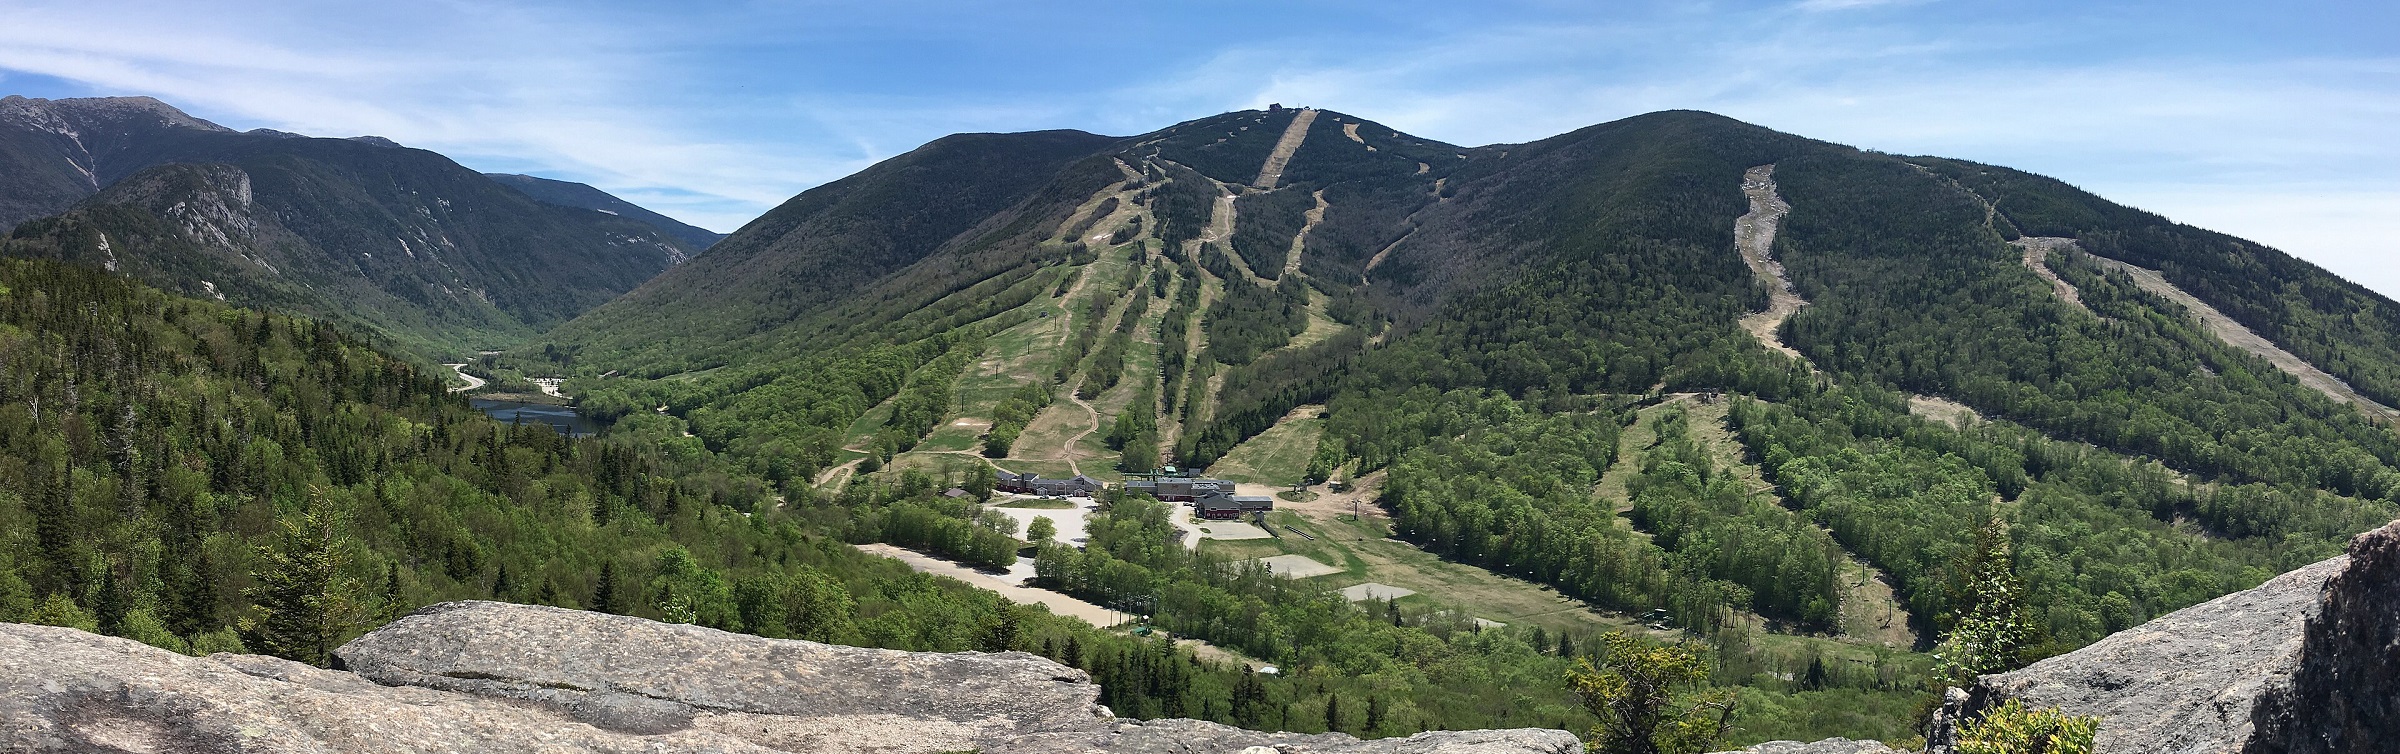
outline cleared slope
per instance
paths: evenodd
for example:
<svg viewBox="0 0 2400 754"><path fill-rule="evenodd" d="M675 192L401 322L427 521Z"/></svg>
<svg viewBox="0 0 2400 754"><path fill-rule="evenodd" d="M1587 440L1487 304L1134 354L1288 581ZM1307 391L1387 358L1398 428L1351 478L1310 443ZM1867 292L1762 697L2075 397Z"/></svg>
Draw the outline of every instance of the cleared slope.
<svg viewBox="0 0 2400 754"><path fill-rule="evenodd" d="M1084 162L1118 140L1074 130L1019 134L972 134L947 137L838 181L806 191L747 225L702 255L552 333L551 340L583 361L630 372L667 374L726 363L748 352L812 344L780 342L828 335L805 320L834 308L877 304L865 295L894 299L904 307L883 310L893 318L932 302L917 295L945 294L1033 260L1034 244L1001 238L1008 246L978 245L988 234L1023 235L1007 225L1019 217L1063 216L1102 185L1122 179L1108 161ZM968 257L989 251L1005 257L902 290L872 288L938 251ZM1055 232L1055 224L1044 223L1043 234Z"/></svg>

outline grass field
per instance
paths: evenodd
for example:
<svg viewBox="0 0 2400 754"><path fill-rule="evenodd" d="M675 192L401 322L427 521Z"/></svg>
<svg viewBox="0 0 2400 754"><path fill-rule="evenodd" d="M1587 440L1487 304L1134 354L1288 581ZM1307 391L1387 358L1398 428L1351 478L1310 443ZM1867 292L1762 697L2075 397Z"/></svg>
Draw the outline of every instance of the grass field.
<svg viewBox="0 0 2400 754"><path fill-rule="evenodd" d="M1323 423L1315 417L1325 408L1320 405L1304 405L1293 410L1267 430L1238 445L1208 469L1210 476L1241 482L1289 487L1300 482L1324 432Z"/></svg>
<svg viewBox="0 0 2400 754"><path fill-rule="evenodd" d="M1070 509L1078 507L1077 503L1069 500L1059 499L1038 499L1014 498L991 504L995 507L1034 509Z"/></svg>

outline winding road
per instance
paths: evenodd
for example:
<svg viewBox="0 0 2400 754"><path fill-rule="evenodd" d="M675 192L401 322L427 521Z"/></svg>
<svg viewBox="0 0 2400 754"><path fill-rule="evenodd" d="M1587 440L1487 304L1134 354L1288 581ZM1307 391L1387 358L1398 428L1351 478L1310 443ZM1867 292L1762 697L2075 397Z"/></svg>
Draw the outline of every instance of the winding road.
<svg viewBox="0 0 2400 754"><path fill-rule="evenodd" d="M479 389L486 385L487 381L464 372L463 368L468 365L464 363L443 364L443 366L452 368L458 377L468 383L462 387L454 387L449 390L454 393L465 392Z"/></svg>

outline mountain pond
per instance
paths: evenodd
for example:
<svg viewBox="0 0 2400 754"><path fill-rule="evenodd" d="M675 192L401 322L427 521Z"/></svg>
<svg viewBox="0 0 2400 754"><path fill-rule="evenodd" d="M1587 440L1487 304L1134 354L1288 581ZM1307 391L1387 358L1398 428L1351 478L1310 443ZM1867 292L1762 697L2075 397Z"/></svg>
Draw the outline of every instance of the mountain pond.
<svg viewBox="0 0 2400 754"><path fill-rule="evenodd" d="M572 437L586 437L597 433L602 428L601 423L583 416L574 407L513 401L475 398L470 400L472 407L501 422L513 424L546 424L562 434Z"/></svg>

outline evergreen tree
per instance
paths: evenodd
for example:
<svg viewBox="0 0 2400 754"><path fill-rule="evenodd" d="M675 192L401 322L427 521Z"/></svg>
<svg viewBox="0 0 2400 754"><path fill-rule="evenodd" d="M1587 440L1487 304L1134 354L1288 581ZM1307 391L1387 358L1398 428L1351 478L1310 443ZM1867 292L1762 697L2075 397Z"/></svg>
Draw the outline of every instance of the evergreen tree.
<svg viewBox="0 0 2400 754"><path fill-rule="evenodd" d="M124 585L117 579L114 566L103 569L103 579L96 599L95 616L99 632L114 636L124 636L126 616L130 608L130 598L125 592Z"/></svg>
<svg viewBox="0 0 2400 754"><path fill-rule="evenodd" d="M213 560L206 547L195 547L188 574L169 607L171 618L168 626L178 635L191 636L219 628L222 624L218 621L219 587Z"/></svg>
<svg viewBox="0 0 2400 754"><path fill-rule="evenodd" d="M2042 639L2039 625L2027 601L2025 585L2016 575L2008 525L1995 515L1976 534L1975 545L1958 572L1964 584L1954 601L1961 606L1952 631L1935 650L1941 676L1949 682L1960 685L1978 675L2021 668Z"/></svg>
<svg viewBox="0 0 2400 754"><path fill-rule="evenodd" d="M387 563L386 576L380 599L377 617L379 621L388 622L401 616L408 608L404 595L397 562Z"/></svg>
<svg viewBox="0 0 2400 754"><path fill-rule="evenodd" d="M1325 729L1329 732L1342 731L1342 718L1339 695L1328 695L1325 707Z"/></svg>
<svg viewBox="0 0 2400 754"><path fill-rule="evenodd" d="M622 614L624 608L623 599L618 593L620 588L613 561L604 561L593 593L587 605L592 611L614 614Z"/></svg>
<svg viewBox="0 0 2400 754"><path fill-rule="evenodd" d="M1003 599L1000 608L980 638L981 650L988 652L1003 652L1015 649L1020 633L1019 621L1013 605Z"/></svg>
<svg viewBox="0 0 2400 754"><path fill-rule="evenodd" d="M98 633L98 625L90 615L63 594L52 593L25 618L26 623L74 628Z"/></svg>
<svg viewBox="0 0 2400 754"><path fill-rule="evenodd" d="M1731 692L1703 691L1712 667L1705 649L1695 644L1653 645L1618 631L1602 636L1604 647L1598 662L1581 661L1568 680L1598 724L1589 737L1593 751L1609 754L1694 754L1705 751L1730 728L1735 703Z"/></svg>
<svg viewBox="0 0 2400 754"><path fill-rule="evenodd" d="M1371 696L1366 711L1366 716L1363 728L1359 732L1365 735L1373 735L1379 732L1383 725L1387 711L1385 699L1381 695Z"/></svg>
<svg viewBox="0 0 2400 754"><path fill-rule="evenodd" d="M1257 728L1263 720L1267 698L1266 689L1253 670L1245 665L1231 692L1231 713L1235 723L1243 727Z"/></svg>
<svg viewBox="0 0 2400 754"><path fill-rule="evenodd" d="M246 592L258 607L259 615L245 622L246 644L272 655L319 666L327 665L332 648L365 617L357 598L358 587L345 572L347 560L337 531L340 517L321 497L312 494L302 510L281 518L275 543L258 548L258 568L251 573L256 586Z"/></svg>

